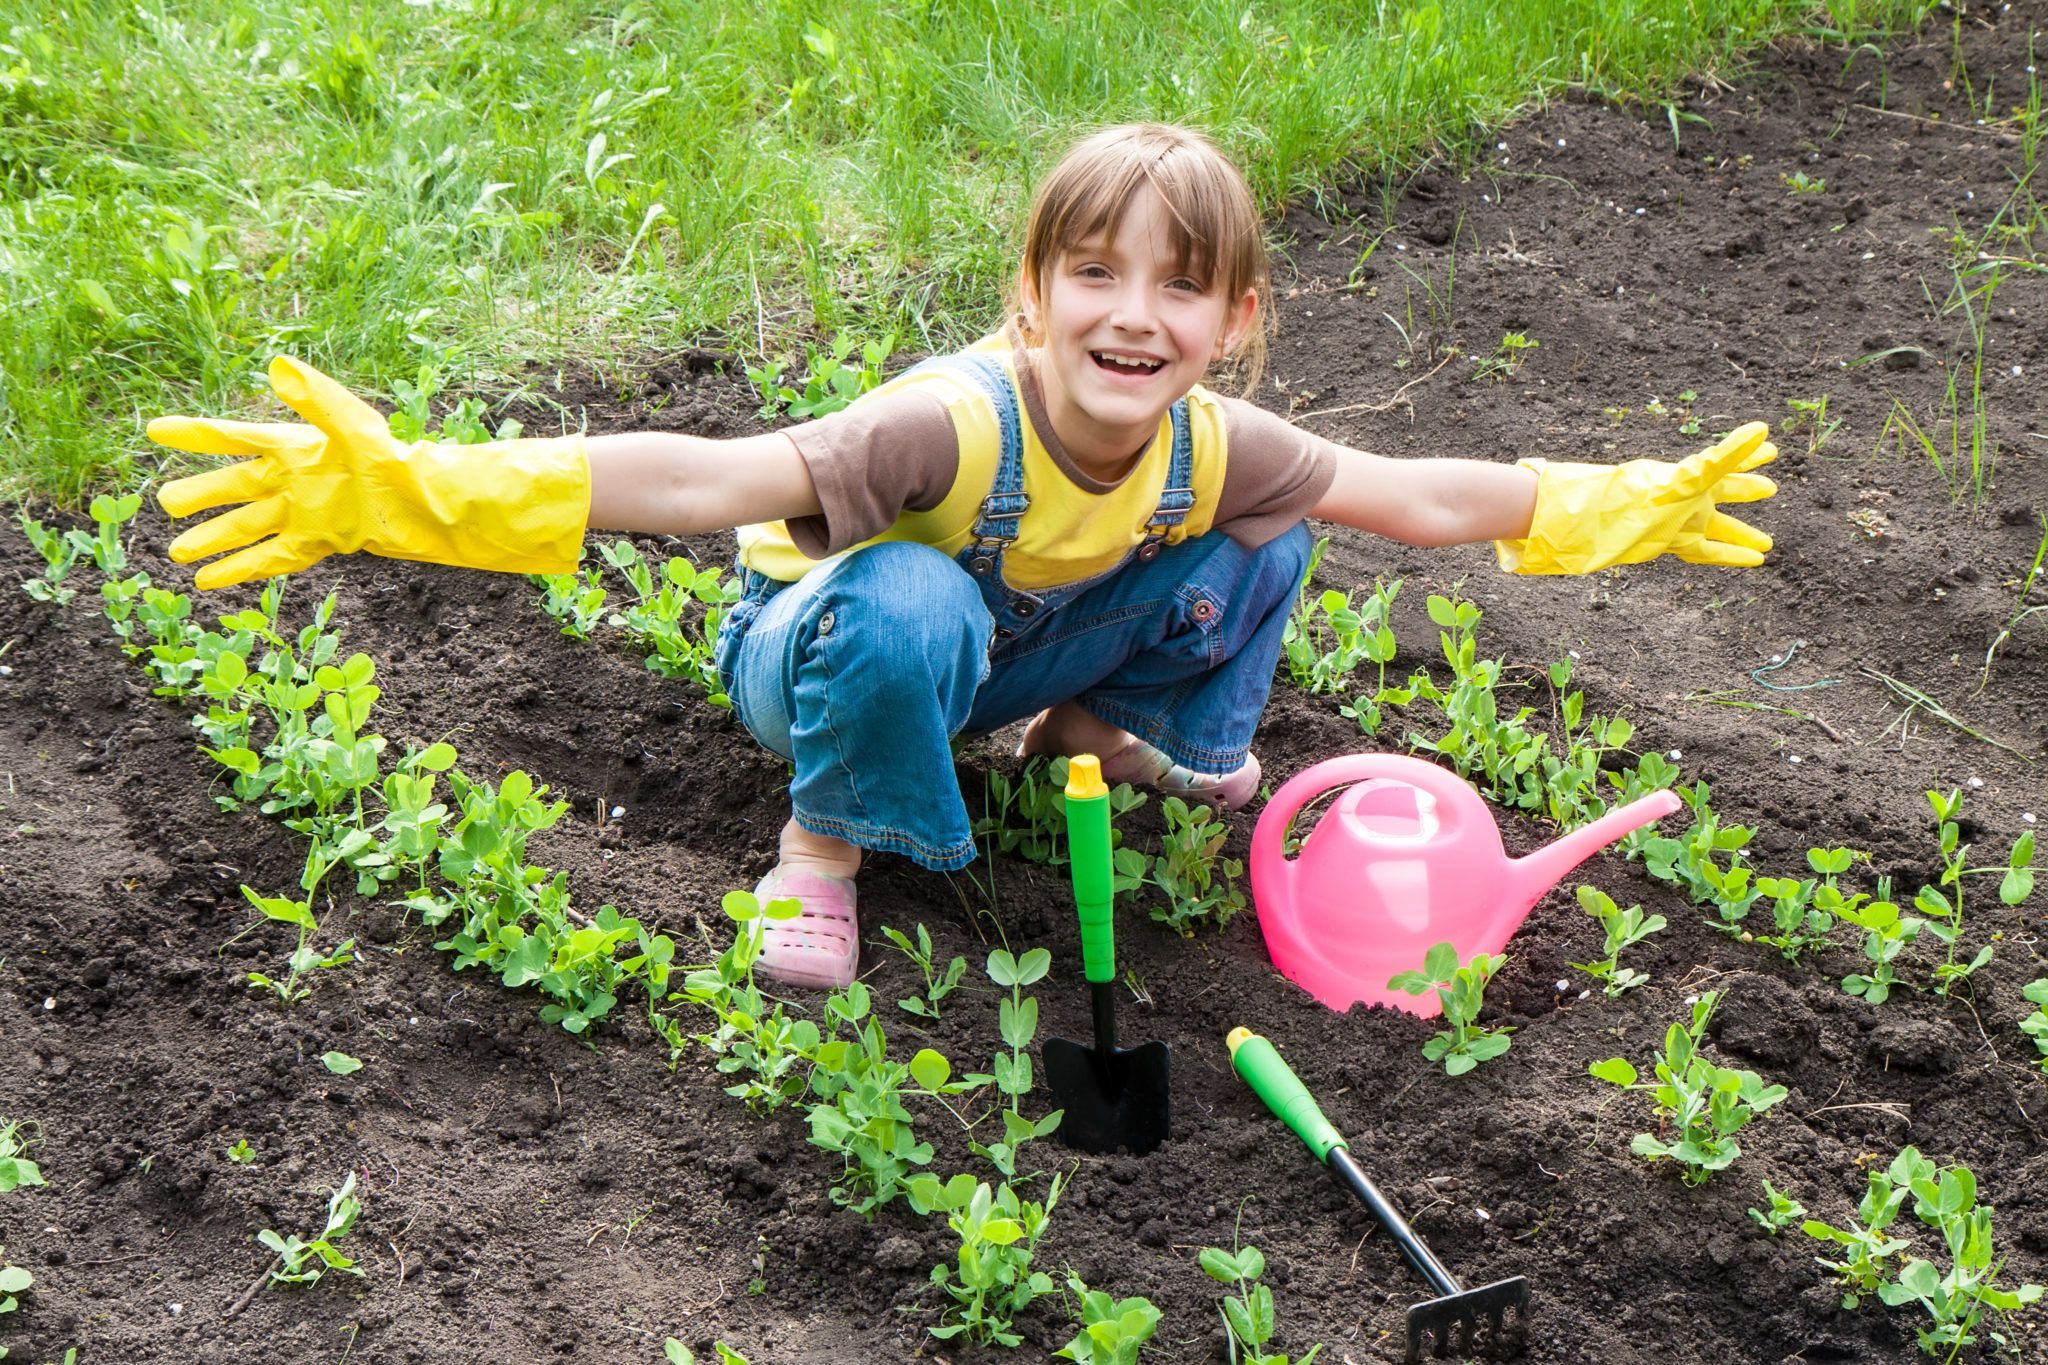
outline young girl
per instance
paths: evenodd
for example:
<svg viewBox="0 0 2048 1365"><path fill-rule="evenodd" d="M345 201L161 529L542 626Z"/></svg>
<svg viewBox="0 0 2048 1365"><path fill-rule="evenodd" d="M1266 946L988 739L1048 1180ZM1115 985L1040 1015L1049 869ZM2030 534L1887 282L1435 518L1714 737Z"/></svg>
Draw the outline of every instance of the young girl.
<svg viewBox="0 0 2048 1365"><path fill-rule="evenodd" d="M1775 484L1749 471L1776 455L1754 422L1679 465L1642 460L1618 466L1387 458L1338 446L1200 383L1214 363L1234 354L1255 381L1262 361L1269 278L1259 219L1239 171L1200 133L1150 123L1106 129L1078 143L1046 177L1031 208L1011 325L960 354L927 361L831 418L730 441L651 432L460 446L397 443L384 418L312 368L280 356L270 368L274 392L311 425L158 418L151 439L188 451L254 458L163 486L159 500L171 516L245 503L181 534L169 550L180 564L234 550L196 575L202 590L298 569L346 550L513 572L572 572L587 527L681 535L737 526L744 591L717 639L717 662L740 719L759 742L794 764L793 814L759 895L800 898L802 915L766 933L760 968L790 985L841 986L855 977L859 951L854 874L866 848L901 853L932 869L955 870L975 856L948 741L1029 717L1022 753L1098 753L1106 777L1236 807L1256 792L1261 769L1249 750L1310 546L1308 515L1422 546L1495 540L1503 568L1519 573L1581 573L1670 553L1697 563L1757 565L1772 541L1715 506L1770 497Z"/></svg>

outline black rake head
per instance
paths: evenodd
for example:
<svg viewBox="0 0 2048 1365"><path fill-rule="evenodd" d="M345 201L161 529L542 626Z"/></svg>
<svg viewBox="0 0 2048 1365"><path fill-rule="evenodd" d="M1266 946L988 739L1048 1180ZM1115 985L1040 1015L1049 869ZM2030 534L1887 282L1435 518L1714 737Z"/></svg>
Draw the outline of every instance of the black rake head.
<svg viewBox="0 0 2048 1365"><path fill-rule="evenodd" d="M1411 1306L1406 1315L1408 1343L1405 1361L1412 1365L1423 1358L1426 1346L1434 1346L1428 1353L1441 1359L1455 1350L1461 1355L1483 1355L1518 1354L1518 1346L1510 1340L1507 1313L1513 1308L1516 1319L1515 1338L1519 1338L1520 1321L1527 1311L1529 1293L1526 1278L1516 1277ZM1484 1340L1491 1349L1482 1349L1482 1322L1485 1330Z"/></svg>

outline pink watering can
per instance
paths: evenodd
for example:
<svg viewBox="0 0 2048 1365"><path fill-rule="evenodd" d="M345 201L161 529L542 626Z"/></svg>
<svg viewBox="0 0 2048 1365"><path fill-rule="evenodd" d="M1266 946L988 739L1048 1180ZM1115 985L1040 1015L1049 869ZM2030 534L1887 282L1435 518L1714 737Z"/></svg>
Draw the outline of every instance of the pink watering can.
<svg viewBox="0 0 2048 1365"><path fill-rule="evenodd" d="M1430 946L1449 940L1463 959L1499 952L1542 895L1600 847L1681 807L1682 801L1668 789L1639 798L1521 859L1507 857L1492 813L1480 793L1450 771L1411 756L1373 753L1342 756L1313 766L1286 782L1267 804L1256 825L1251 846L1251 879L1259 923L1272 959L1281 972L1335 1011L1357 1002L1391 1005L1425 1018L1442 1012L1434 994L1418 997L1388 989L1395 974L1420 967ZM1318 796L1348 784L1292 860L1285 856L1283 837L1293 817Z"/></svg>

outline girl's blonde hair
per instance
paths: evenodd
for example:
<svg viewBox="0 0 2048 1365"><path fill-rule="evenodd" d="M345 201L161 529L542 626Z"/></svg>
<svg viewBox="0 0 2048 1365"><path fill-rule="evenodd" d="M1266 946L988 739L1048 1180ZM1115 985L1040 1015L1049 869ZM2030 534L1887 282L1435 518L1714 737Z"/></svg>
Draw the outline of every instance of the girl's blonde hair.
<svg viewBox="0 0 2048 1365"><path fill-rule="evenodd" d="M1251 193L1239 169L1203 133L1172 125L1139 122L1102 129L1074 144L1040 183L1028 219L1020 277L1029 280L1038 299L1046 297L1046 278L1059 256L1099 237L1114 237L1137 189L1149 184L1169 207L1176 269L1185 271L1234 302L1250 289L1258 296L1257 319L1240 342L1234 358L1248 394L1262 373L1271 321L1269 264L1260 219ZM1037 344L1042 337L1028 322L1020 324L1028 344Z"/></svg>

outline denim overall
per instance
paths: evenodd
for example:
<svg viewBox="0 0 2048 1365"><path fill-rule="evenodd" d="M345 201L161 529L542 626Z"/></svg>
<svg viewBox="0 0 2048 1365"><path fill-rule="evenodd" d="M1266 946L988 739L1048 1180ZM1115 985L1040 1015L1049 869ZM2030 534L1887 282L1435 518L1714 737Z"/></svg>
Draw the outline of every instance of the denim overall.
<svg viewBox="0 0 2048 1365"><path fill-rule="evenodd" d="M1173 405L1169 476L1143 541L1113 569L1077 583L1027 593L1004 582L1003 559L1030 501L1023 491L1023 443L1016 391L999 361L984 353L967 353L928 360L919 369L943 367L975 384L994 405L1002 440L997 472L967 545L953 558L926 544L896 541L868 544L822 563L791 584L742 567L743 594L721 625L715 659L737 715L757 741L795 765L791 794L798 824L867 849L900 853L933 870L956 871L974 858L971 824L954 773L949 740L960 733L986 733L1070 699L1197 772L1226 773L1240 767L1268 696L1287 615L1308 560L1311 538L1300 524L1253 551L1217 531L1169 545L1164 538L1192 509L1192 444L1186 398Z"/></svg>

